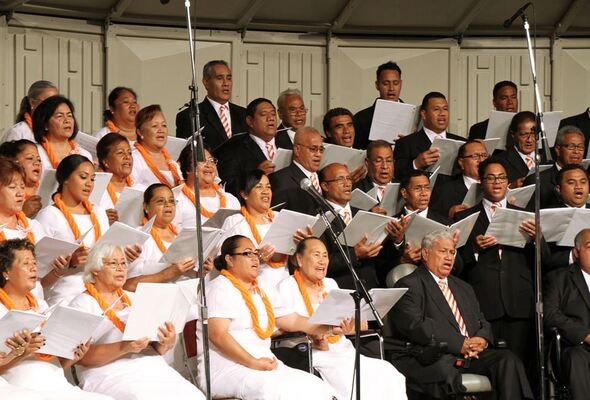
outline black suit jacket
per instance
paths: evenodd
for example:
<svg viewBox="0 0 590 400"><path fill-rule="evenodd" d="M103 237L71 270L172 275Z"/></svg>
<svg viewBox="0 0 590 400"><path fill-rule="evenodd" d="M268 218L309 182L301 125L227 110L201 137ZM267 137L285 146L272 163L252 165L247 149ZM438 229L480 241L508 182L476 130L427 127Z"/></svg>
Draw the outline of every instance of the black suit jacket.
<svg viewBox="0 0 590 400"><path fill-rule="evenodd" d="M315 202L309 194L300 188L300 181L307 177L302 170L292 162L289 166L269 175L269 179L271 184L273 194L272 201L272 206L283 203L286 203L283 208L311 215L317 214L317 207Z"/></svg>
<svg viewBox="0 0 590 400"><path fill-rule="evenodd" d="M558 327L569 343L573 345L580 345L588 334L590 334L590 293L587 285L584 279L580 266L576 264L571 264L569 268L556 271L552 273L545 286L544 303L544 322L546 327Z"/></svg>
<svg viewBox="0 0 590 400"><path fill-rule="evenodd" d="M485 139L486 134L489 122L489 118L485 120L477 123L471 126L469 130L469 134L468 137L470 140L475 139Z"/></svg>
<svg viewBox="0 0 590 400"><path fill-rule="evenodd" d="M557 207L560 202L560 200L555 188L557 184L557 179L558 171L555 163L551 168L540 173L540 197L541 195L540 204L541 208ZM535 184L535 176L531 175L525 179L523 186ZM535 196L533 195L527 206L527 209L534 210L534 206Z"/></svg>
<svg viewBox="0 0 590 400"><path fill-rule="evenodd" d="M402 181L413 169L413 161L419 154L427 150L431 147L432 143L423 129L402 138L397 140L394 149L395 171L395 177L398 181ZM446 137L449 139L460 140L465 141L465 138L447 132ZM440 179L441 175L437 178Z"/></svg>
<svg viewBox="0 0 590 400"><path fill-rule="evenodd" d="M514 181L519 178L525 177L528 173L529 169L524 161L517 151L515 147L511 146L505 151L499 154L498 157L504 160L508 169L507 172L510 182Z"/></svg>
<svg viewBox="0 0 590 400"><path fill-rule="evenodd" d="M277 133L275 139L276 147L291 150L293 149L293 142L292 142L287 130L283 123L282 123L278 126L277 131Z"/></svg>
<svg viewBox="0 0 590 400"><path fill-rule="evenodd" d="M587 150L589 144L590 138L590 118L588 114L588 109L580 114L569 117L561 120L559 127L560 128L564 126L571 125L578 127L584 133L585 139L585 145Z"/></svg>
<svg viewBox="0 0 590 400"><path fill-rule="evenodd" d="M442 215L447 216L450 208L455 205L462 204L463 201L468 190L464 182L463 175L457 175L445 182L437 179L431 197L429 208L435 212Z"/></svg>
<svg viewBox="0 0 590 400"><path fill-rule="evenodd" d="M212 150L216 149L227 140L227 136L219 117L210 101L207 98L199 104L200 122L203 129L202 133L204 144ZM231 130L233 135L248 131L248 127L246 123L246 109L233 103L229 103L229 107L231 122ZM176 137L188 138L192 135L189 109L185 109L176 114Z"/></svg>
<svg viewBox="0 0 590 400"><path fill-rule="evenodd" d="M372 120L374 115L376 100L371 106L360 111L355 114L353 118L353 121L355 129L355 137L353 147L359 149L366 149L370 141L369 140L370 129L372 124Z"/></svg>

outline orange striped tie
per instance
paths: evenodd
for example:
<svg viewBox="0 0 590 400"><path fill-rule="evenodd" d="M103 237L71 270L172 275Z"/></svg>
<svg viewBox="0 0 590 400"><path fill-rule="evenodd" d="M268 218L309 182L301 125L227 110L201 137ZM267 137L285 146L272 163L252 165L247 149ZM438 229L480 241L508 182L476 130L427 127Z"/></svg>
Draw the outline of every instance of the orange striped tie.
<svg viewBox="0 0 590 400"><path fill-rule="evenodd" d="M533 168L534 166L534 161L532 157L527 155L528 156L525 156L526 163L527 167L529 170Z"/></svg>
<svg viewBox="0 0 590 400"><path fill-rule="evenodd" d="M350 213L348 210L344 209L343 208L342 217L342 218L345 224L347 225L351 222L352 218Z"/></svg>
<svg viewBox="0 0 590 400"><path fill-rule="evenodd" d="M380 185L376 188L378 188L378 193L379 195L377 200L382 201L383 201L384 192L385 190L385 186Z"/></svg>
<svg viewBox="0 0 590 400"><path fill-rule="evenodd" d="M453 315L460 329L461 334L466 337L469 337L466 327L454 297L447 283L443 280L439 280L438 283L443 295L447 301L451 309Z"/></svg>
<svg viewBox="0 0 590 400"><path fill-rule="evenodd" d="M222 105L221 104L219 113L220 115L220 119L226 133L228 140L232 135L231 128L229 125L226 114L225 112L228 107L224 105Z"/></svg>
<svg viewBox="0 0 590 400"><path fill-rule="evenodd" d="M322 194L321 186L320 186L318 178L317 173L313 173L310 175L310 179L312 184L318 193Z"/></svg>
<svg viewBox="0 0 590 400"><path fill-rule="evenodd" d="M268 156L268 158L270 161L274 161L275 155L275 153L274 146L269 142L266 143L266 148Z"/></svg>

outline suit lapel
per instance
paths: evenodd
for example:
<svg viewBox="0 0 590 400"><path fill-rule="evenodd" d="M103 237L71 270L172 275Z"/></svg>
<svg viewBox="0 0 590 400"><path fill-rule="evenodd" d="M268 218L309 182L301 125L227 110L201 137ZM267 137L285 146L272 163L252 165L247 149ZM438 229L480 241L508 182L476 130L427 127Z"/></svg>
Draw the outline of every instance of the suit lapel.
<svg viewBox="0 0 590 400"><path fill-rule="evenodd" d="M522 158L514 147L513 146L510 150L510 154L509 155L508 160L513 166L516 170L519 176L526 175L527 172L528 174L528 168L526 164Z"/></svg>
<svg viewBox="0 0 590 400"><path fill-rule="evenodd" d="M202 102L203 106L203 110L207 119L212 127L213 127L215 131L218 136L225 136L225 130L218 115L217 114L213 106L207 98Z"/></svg>
<svg viewBox="0 0 590 400"><path fill-rule="evenodd" d="M571 278L574 282L583 299L585 304L588 309L590 309L590 294L589 289L583 276L579 266L575 263L570 270Z"/></svg>
<svg viewBox="0 0 590 400"><path fill-rule="evenodd" d="M440 312L449 322L457 332L461 332L460 331L458 324L453 314L452 313L451 309L440 288L431 275L426 266L422 266L418 268L421 272L421 278L427 290L426 291L435 305L439 308Z"/></svg>
<svg viewBox="0 0 590 400"><path fill-rule="evenodd" d="M264 154L260 148L252 138L248 135L244 143L247 150L253 155L253 159L256 160L257 164L267 159L265 154Z"/></svg>

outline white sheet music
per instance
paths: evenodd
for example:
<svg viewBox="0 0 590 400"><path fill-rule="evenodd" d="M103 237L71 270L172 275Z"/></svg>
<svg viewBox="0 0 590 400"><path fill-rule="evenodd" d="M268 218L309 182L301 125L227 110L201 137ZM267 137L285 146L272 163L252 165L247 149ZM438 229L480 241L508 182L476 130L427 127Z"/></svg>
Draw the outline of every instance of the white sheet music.
<svg viewBox="0 0 590 400"><path fill-rule="evenodd" d="M166 145L165 146L173 160L177 160L181 152L188 143L188 139L179 138L172 136L168 136Z"/></svg>
<svg viewBox="0 0 590 400"><path fill-rule="evenodd" d="M76 250L79 246L79 244L74 242L69 242L47 236L45 236L35 244L35 254L37 262L39 277L43 277L51 271L50 263L58 257L62 256L66 257Z"/></svg>
<svg viewBox="0 0 590 400"><path fill-rule="evenodd" d="M560 122L563 116L563 111L551 111L549 112L543 112L543 121L545 129L546 138L550 147L554 146Z"/></svg>
<svg viewBox="0 0 590 400"><path fill-rule="evenodd" d="M142 231L142 230L132 227L118 221L116 221L99 239L95 246L102 243L108 243L118 245L123 247L137 245L142 245L150 238L150 234Z"/></svg>
<svg viewBox="0 0 590 400"><path fill-rule="evenodd" d="M378 214L359 210L342 234L339 237L339 242L343 245L354 246L361 241L365 233L368 237L367 243L370 244L383 242L387 235L385 231L385 227L389 221L394 218Z"/></svg>
<svg viewBox="0 0 590 400"><path fill-rule="evenodd" d="M277 253L290 255L294 254L297 245L293 239L293 235L298 228L305 232L307 226L313 227L318 220L318 217L300 213L289 210L282 209L275 217L268 231L257 248L261 248L268 244L272 244L275 248Z"/></svg>
<svg viewBox="0 0 590 400"><path fill-rule="evenodd" d="M112 173L100 172L96 172L95 177L94 186L89 198L90 203L94 205L99 205L101 200L107 189L108 184L109 184L112 177Z"/></svg>
<svg viewBox="0 0 590 400"><path fill-rule="evenodd" d="M158 262L174 263L190 257L197 260L197 252L198 248L197 233L195 227L186 227L175 238L166 252ZM203 239L203 255L204 259L213 255L220 244L220 241L224 233L219 229L207 227L202 227Z"/></svg>
<svg viewBox="0 0 590 400"><path fill-rule="evenodd" d="M56 169L44 169L41 178L39 186L37 193L41 198L42 204L44 207L52 204L51 195L57 191L58 184L56 180Z"/></svg>
<svg viewBox="0 0 590 400"><path fill-rule="evenodd" d="M290 150L282 148L278 148L273 162L275 165L275 172L289 166L292 160L292 150Z"/></svg>
<svg viewBox="0 0 590 400"><path fill-rule="evenodd" d="M509 203L525 209L534 193L535 189L535 184L530 185L525 186L518 188L512 189L508 188L507 192L506 197Z"/></svg>
<svg viewBox="0 0 590 400"><path fill-rule="evenodd" d="M567 207L569 208L553 208L541 209L540 212L541 227L544 237L547 242L558 242L561 240L571 221L574 216L576 209Z"/></svg>
<svg viewBox="0 0 590 400"><path fill-rule="evenodd" d="M488 235L493 235L497 240L499 244L522 248L532 239L528 236L520 231L519 227L525 220L534 219L534 213L506 208L497 208L485 234Z"/></svg>
<svg viewBox="0 0 590 400"><path fill-rule="evenodd" d="M452 175L453 171L453 168L459 149L465 142L460 140L441 138L435 138L432 144L431 148L438 148L440 156L437 162L428 169L433 170L440 166L439 174L448 175Z"/></svg>
<svg viewBox="0 0 590 400"><path fill-rule="evenodd" d="M375 198L358 188L353 190L352 195L350 202L351 207L367 211L379 203Z"/></svg>
<svg viewBox="0 0 590 400"><path fill-rule="evenodd" d="M320 166L320 169L332 163L342 163L348 166L349 171L354 171L359 167L364 164L365 157L365 151L348 147L325 143L325 149Z"/></svg>
<svg viewBox="0 0 590 400"><path fill-rule="evenodd" d="M6 340L13 336L14 333L25 329L31 331L35 330L45 319L44 315L30 311L10 310L0 320L0 352L4 352L8 353L10 350L6 344Z"/></svg>
<svg viewBox="0 0 590 400"><path fill-rule="evenodd" d="M458 248L463 246L467 241L477 219L479 215L479 211L465 218L449 226L442 224L430 219L417 215L410 221L405 235L406 241L411 243L414 248L420 247L423 237L432 232L444 230L452 234L459 230L459 239L456 247Z"/></svg>
<svg viewBox="0 0 590 400"><path fill-rule="evenodd" d="M141 225L143 214L143 192L145 191L129 187L125 187L121 193L115 206L118 213L119 221L131 226L137 226Z"/></svg>
<svg viewBox="0 0 590 400"><path fill-rule="evenodd" d="M563 246L574 247L574 239L577 234L583 229L590 227L590 209L574 208L574 214L563 235L561 239L557 244Z"/></svg>
<svg viewBox="0 0 590 400"><path fill-rule="evenodd" d="M490 115L488 126L486 133L486 139L495 138L500 139L496 149L502 150L506 149L506 139L511 121L516 113L499 111L492 111Z"/></svg>
<svg viewBox="0 0 590 400"><path fill-rule="evenodd" d="M93 159L90 161L95 161L98 159L97 154L96 146L99 140L99 138L90 135L80 131L78 131L75 140L78 145L82 148L90 153Z"/></svg>
<svg viewBox="0 0 590 400"><path fill-rule="evenodd" d="M483 194L480 184L476 183L473 183L468 190L462 203L463 204L467 205L468 207L472 207L480 201L482 200Z"/></svg>
<svg viewBox="0 0 590 400"><path fill-rule="evenodd" d="M379 140L384 140L390 143L396 142L400 134L407 135L415 131L418 114L418 107L415 105L378 99L375 105L375 109L368 138L372 141Z"/></svg>

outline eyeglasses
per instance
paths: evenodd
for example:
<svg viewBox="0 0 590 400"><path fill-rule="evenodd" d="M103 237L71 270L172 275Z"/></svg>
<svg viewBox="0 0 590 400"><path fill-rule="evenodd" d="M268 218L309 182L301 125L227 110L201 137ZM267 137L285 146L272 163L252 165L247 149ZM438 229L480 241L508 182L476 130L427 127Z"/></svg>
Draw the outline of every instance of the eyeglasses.
<svg viewBox="0 0 590 400"><path fill-rule="evenodd" d="M573 144L568 144L566 145L558 145L560 146L558 147L565 148L570 151L578 150L579 151L584 151L585 149L585 145L583 144L577 144L579 145Z"/></svg>
<svg viewBox="0 0 590 400"><path fill-rule="evenodd" d="M490 154L486 153L474 153L470 155L465 155L461 157L461 158L465 159L470 158L473 160L484 160L488 158Z"/></svg>
<svg viewBox="0 0 590 400"><path fill-rule="evenodd" d="M254 251L247 250L247 251L236 253L230 253L231 256L243 256L252 259L259 259L260 257L260 252L257 250L252 250Z"/></svg>
<svg viewBox="0 0 590 400"><path fill-rule="evenodd" d="M417 185L419 186L415 186L409 187L406 189L415 192L421 192L426 191L424 192L429 192L433 189L429 186L431 185Z"/></svg>
<svg viewBox="0 0 590 400"><path fill-rule="evenodd" d="M325 147L323 146L309 146L301 144L298 144L298 145L308 149L311 153L319 153L323 154L325 151Z"/></svg>
<svg viewBox="0 0 590 400"><path fill-rule="evenodd" d="M213 165L217 165L218 163L218 159L211 157L201 162L201 163Z"/></svg>
<svg viewBox="0 0 590 400"><path fill-rule="evenodd" d="M103 267L109 268L111 270L115 271L120 270L122 271L127 269L128 267L126 262L124 261L119 262L115 261L110 261L106 262L103 262Z"/></svg>
<svg viewBox="0 0 590 400"><path fill-rule="evenodd" d="M505 175L496 176L494 175L488 175L483 178L483 182L488 183L493 183L497 182L500 183L504 183L508 181L508 177Z"/></svg>
<svg viewBox="0 0 590 400"><path fill-rule="evenodd" d="M303 106L302 106L298 108L293 107L289 107L286 112L290 115L305 114L308 112L308 109Z"/></svg>
<svg viewBox="0 0 590 400"><path fill-rule="evenodd" d="M345 182L350 182L351 184L353 180L351 176L339 176L339 177L329 180L325 180L322 182L330 183L335 182L339 185L344 185Z"/></svg>
<svg viewBox="0 0 590 400"><path fill-rule="evenodd" d="M167 199L169 200L163 199L158 199L154 201L153 200L153 204L157 206L175 205L178 203L176 199Z"/></svg>

